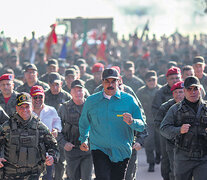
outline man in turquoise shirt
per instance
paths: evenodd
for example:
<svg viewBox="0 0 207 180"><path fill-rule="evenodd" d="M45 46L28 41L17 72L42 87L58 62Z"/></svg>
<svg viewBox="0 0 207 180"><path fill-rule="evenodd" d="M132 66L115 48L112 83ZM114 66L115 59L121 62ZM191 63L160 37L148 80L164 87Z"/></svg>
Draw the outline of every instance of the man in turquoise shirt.
<svg viewBox="0 0 207 180"><path fill-rule="evenodd" d="M89 151L88 138L90 139L90 149L92 152L95 171L96 177L97 180L122 180L124 177L128 161L131 155L132 151L132 145L134 137L134 130L141 132L144 130L145 126L139 107L134 98L130 95L126 93L119 90L119 74L117 70L113 69L104 69L102 76L102 82L104 89L100 92L88 97L84 105L82 113L79 122L80 139L81 143L80 149L83 151Z"/></svg>

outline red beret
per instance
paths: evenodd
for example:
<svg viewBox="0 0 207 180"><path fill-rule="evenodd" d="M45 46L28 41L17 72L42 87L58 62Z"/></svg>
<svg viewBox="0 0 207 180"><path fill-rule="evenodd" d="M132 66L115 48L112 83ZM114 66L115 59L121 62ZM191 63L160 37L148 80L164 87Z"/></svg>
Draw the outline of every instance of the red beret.
<svg viewBox="0 0 207 180"><path fill-rule="evenodd" d="M104 65L101 63L97 63L93 65L92 69L92 73L99 72L104 70Z"/></svg>
<svg viewBox="0 0 207 180"><path fill-rule="evenodd" d="M14 78L14 75L12 74L4 74L0 77L0 81L3 80L12 80L13 82Z"/></svg>
<svg viewBox="0 0 207 180"><path fill-rule="evenodd" d="M44 90L42 86L34 85L36 86L33 86L30 90L30 95L33 97L37 95L44 95Z"/></svg>
<svg viewBox="0 0 207 180"><path fill-rule="evenodd" d="M180 81L176 83L171 87L171 90L172 92L177 89L183 89L184 87L184 81Z"/></svg>
<svg viewBox="0 0 207 180"><path fill-rule="evenodd" d="M170 75L177 74L181 74L181 72L180 68L176 67L173 67L169 69L168 70L166 74L166 78L167 77Z"/></svg>

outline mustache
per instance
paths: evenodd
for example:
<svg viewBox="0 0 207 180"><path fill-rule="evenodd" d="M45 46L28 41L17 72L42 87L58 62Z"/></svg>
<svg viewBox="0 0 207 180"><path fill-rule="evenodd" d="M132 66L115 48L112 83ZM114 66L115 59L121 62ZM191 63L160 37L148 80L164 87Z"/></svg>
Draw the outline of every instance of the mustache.
<svg viewBox="0 0 207 180"><path fill-rule="evenodd" d="M114 87L107 87L107 90L114 90Z"/></svg>

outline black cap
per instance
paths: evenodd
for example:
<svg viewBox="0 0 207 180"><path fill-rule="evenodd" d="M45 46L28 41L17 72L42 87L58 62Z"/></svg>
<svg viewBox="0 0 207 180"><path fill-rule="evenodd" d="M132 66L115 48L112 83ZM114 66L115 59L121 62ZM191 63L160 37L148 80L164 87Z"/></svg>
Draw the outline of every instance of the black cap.
<svg viewBox="0 0 207 180"><path fill-rule="evenodd" d="M55 59L49 59L47 65L48 66L52 65L57 66L58 66L58 61Z"/></svg>
<svg viewBox="0 0 207 180"><path fill-rule="evenodd" d="M37 71L37 68L35 64L27 64L25 67L25 71L28 71L30 69Z"/></svg>
<svg viewBox="0 0 207 180"><path fill-rule="evenodd" d="M200 86L200 82L198 78L194 76L190 76L186 78L184 82L184 86L186 89L192 86Z"/></svg>
<svg viewBox="0 0 207 180"><path fill-rule="evenodd" d="M126 61L124 64L124 68L125 70L129 70L130 68L134 68L134 63L131 61Z"/></svg>
<svg viewBox="0 0 207 180"><path fill-rule="evenodd" d="M87 66L87 64L85 60L86 59L78 59L76 62L77 67L78 66L83 66L81 65Z"/></svg>
<svg viewBox="0 0 207 180"><path fill-rule="evenodd" d="M205 64L205 61L203 57L201 56L196 56L195 58L194 56L193 63L194 64Z"/></svg>
<svg viewBox="0 0 207 180"><path fill-rule="evenodd" d="M147 72L145 76L145 80L149 79L150 78L157 78L157 74L156 71L151 70Z"/></svg>
<svg viewBox="0 0 207 180"><path fill-rule="evenodd" d="M65 76L70 75L74 75L75 77L76 73L76 70L73 68L68 68L70 69L66 69L65 72Z"/></svg>
<svg viewBox="0 0 207 180"><path fill-rule="evenodd" d="M113 68L109 69L105 69L102 74L102 78L103 80L106 79L110 78L119 79L119 74L117 70Z"/></svg>
<svg viewBox="0 0 207 180"><path fill-rule="evenodd" d="M32 104L32 99L29 93L23 92L19 94L18 93L16 100L16 104L17 106L21 106L23 104Z"/></svg>
<svg viewBox="0 0 207 180"><path fill-rule="evenodd" d="M75 80L71 83L71 89L75 87L82 87L80 88L86 87L84 85L84 81L83 81L79 79Z"/></svg>
<svg viewBox="0 0 207 180"><path fill-rule="evenodd" d="M58 83L62 82L61 77L59 74L60 73L53 72L49 74L48 78L48 82L52 84L53 83Z"/></svg>

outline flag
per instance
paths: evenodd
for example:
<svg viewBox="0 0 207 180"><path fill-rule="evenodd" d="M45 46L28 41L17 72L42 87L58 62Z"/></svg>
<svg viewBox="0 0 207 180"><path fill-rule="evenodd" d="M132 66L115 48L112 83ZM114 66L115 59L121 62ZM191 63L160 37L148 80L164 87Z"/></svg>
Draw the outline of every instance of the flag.
<svg viewBox="0 0 207 180"><path fill-rule="evenodd" d="M98 60L104 60L106 63L107 61L105 54L106 48L105 42L106 40L106 32L103 32L101 38L101 42L98 48L98 50L96 56Z"/></svg>
<svg viewBox="0 0 207 180"><path fill-rule="evenodd" d="M47 41L45 45L45 49L46 57L49 58L47 57L51 56L51 48L52 44L57 44L57 36L55 31L56 25L57 24L53 24L50 26L52 30L47 39Z"/></svg>
<svg viewBox="0 0 207 180"><path fill-rule="evenodd" d="M69 38L66 36L65 35L64 39L61 51L59 58L61 58L65 59L67 56L67 43L69 42Z"/></svg>

